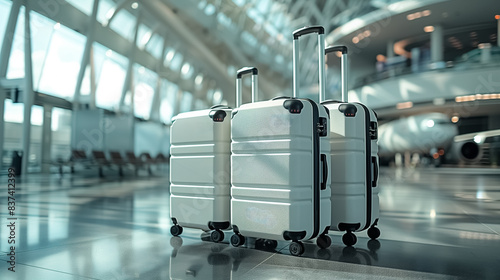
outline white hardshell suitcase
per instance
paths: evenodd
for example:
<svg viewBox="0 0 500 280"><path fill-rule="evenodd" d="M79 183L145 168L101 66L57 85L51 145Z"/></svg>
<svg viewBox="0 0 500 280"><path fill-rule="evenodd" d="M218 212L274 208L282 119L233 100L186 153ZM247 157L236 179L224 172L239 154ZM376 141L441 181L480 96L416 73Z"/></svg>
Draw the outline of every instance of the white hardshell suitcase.
<svg viewBox="0 0 500 280"><path fill-rule="evenodd" d="M380 236L380 230L376 227L379 216L378 156L377 133L377 118L375 112L361 103L347 103L347 46L336 46L326 48L325 54L337 51L342 53L341 61L342 71L342 101L326 101L321 103L329 109L330 116L331 174L331 183L332 221L330 230L341 231L347 231L342 238L345 245L350 246L356 244L357 238L352 232L368 229L369 238L375 239ZM322 95L320 102L324 99Z"/></svg>
<svg viewBox="0 0 500 280"><path fill-rule="evenodd" d="M304 246L301 241L317 237L317 244L322 248L330 247L331 241L327 234L330 223L330 180L328 174L330 161L328 137L329 133L327 109L311 100L285 97L280 97L269 101L256 102L242 105L233 111L231 134L232 141L231 148L231 197L232 225L235 233L231 238L231 244L236 247L245 243L244 236L266 239L277 246L276 240L291 240L290 251L292 255L301 255L304 251ZM316 28L307 28L293 34L296 41L301 35L313 32L319 33L318 38L323 42L324 30ZM241 95L241 89L238 85L236 94ZM253 80L257 80L256 70L253 74ZM322 51L320 57L325 58ZM238 73L238 81L242 77ZM253 88L257 90L254 82ZM241 80L236 84L241 85Z"/></svg>
<svg viewBox="0 0 500 280"><path fill-rule="evenodd" d="M182 227L198 228L206 231L215 229L211 234L212 240L216 242L223 241L224 235L221 230L230 228L230 147L231 109L224 106L215 106L210 109L190 112L182 113L173 118L170 136L171 145L170 174L170 211L172 220L174 224L171 228L172 235L176 236L182 233Z"/></svg>

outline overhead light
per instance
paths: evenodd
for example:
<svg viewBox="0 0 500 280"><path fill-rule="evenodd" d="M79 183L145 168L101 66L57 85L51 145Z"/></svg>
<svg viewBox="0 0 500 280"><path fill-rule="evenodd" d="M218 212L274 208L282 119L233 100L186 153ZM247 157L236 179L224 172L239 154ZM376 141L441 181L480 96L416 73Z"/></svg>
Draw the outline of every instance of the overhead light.
<svg viewBox="0 0 500 280"><path fill-rule="evenodd" d="M500 15L495 15L495 19L499 20L500 19Z"/></svg>
<svg viewBox="0 0 500 280"><path fill-rule="evenodd" d="M186 63L182 66L181 71L183 75L187 75L189 72L191 68L190 64L188 63Z"/></svg>
<svg viewBox="0 0 500 280"><path fill-rule="evenodd" d="M421 11L410 14L407 15L407 20L411 21L417 19L429 16L431 13L431 11L429 10L424 10L422 11Z"/></svg>
<svg viewBox="0 0 500 280"><path fill-rule="evenodd" d="M429 128L430 128L434 127L435 123L433 120L429 120L426 122L426 126Z"/></svg>
<svg viewBox="0 0 500 280"><path fill-rule="evenodd" d="M107 57L111 57L113 55L113 51L109 49L108 49L105 54L106 54Z"/></svg>
<svg viewBox="0 0 500 280"><path fill-rule="evenodd" d="M133 9L137 9L139 5L137 2L133 2L131 5L132 10Z"/></svg>
<svg viewBox="0 0 500 280"><path fill-rule="evenodd" d="M424 29L425 32L429 33L434 31L434 26L425 26Z"/></svg>
<svg viewBox="0 0 500 280"><path fill-rule="evenodd" d="M409 101L407 102L398 103L396 106L397 109L407 109L413 107L413 102Z"/></svg>
<svg viewBox="0 0 500 280"><path fill-rule="evenodd" d="M356 35L354 38L353 36L352 42L355 44L359 43L359 39Z"/></svg>
<svg viewBox="0 0 500 280"><path fill-rule="evenodd" d="M452 123L457 123L459 120L459 116L453 116L451 119Z"/></svg>
<svg viewBox="0 0 500 280"><path fill-rule="evenodd" d="M481 135L476 135L475 137L474 135L474 139L473 137L475 143L479 144L481 143L483 139Z"/></svg>
<svg viewBox="0 0 500 280"><path fill-rule="evenodd" d="M198 74L195 79L195 83L196 85L200 85L203 81L203 76L200 74Z"/></svg>
<svg viewBox="0 0 500 280"><path fill-rule="evenodd" d="M62 25L58 22L54 25L53 29L55 30L59 30L61 26Z"/></svg>

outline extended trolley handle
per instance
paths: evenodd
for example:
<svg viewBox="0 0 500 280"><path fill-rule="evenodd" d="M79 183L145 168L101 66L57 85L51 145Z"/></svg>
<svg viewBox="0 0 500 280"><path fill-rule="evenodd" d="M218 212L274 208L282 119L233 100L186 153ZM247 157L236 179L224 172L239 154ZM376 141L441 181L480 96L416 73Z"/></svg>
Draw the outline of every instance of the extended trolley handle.
<svg viewBox="0 0 500 280"><path fill-rule="evenodd" d="M252 73L252 103L257 101L258 99L258 69L255 67L243 67L237 71L236 88L236 108L237 108L241 105L242 101L242 79L243 75Z"/></svg>
<svg viewBox="0 0 500 280"><path fill-rule="evenodd" d="M348 50L346 46L342 46L340 45L338 46L328 46L325 50L325 55L332 52L341 52L342 56L341 57L341 94L342 102L348 102L348 92L347 94L348 86L347 84L348 80Z"/></svg>
<svg viewBox="0 0 500 280"><path fill-rule="evenodd" d="M318 46L319 68L319 97L321 103L325 98L325 66L324 68L325 60L325 56L324 51L325 47L324 36L324 28L321 26L311 26L307 27L304 27L294 31L293 34L293 97L297 97L299 88L299 66L298 68L299 60L299 37L307 34L314 33L318 33Z"/></svg>

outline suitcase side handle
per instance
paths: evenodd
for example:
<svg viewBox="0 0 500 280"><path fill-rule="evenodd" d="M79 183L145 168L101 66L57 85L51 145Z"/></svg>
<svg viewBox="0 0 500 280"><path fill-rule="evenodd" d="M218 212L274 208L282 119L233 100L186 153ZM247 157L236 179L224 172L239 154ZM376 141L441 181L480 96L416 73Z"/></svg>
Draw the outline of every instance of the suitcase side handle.
<svg viewBox="0 0 500 280"><path fill-rule="evenodd" d="M235 108L238 108L242 103L242 77L247 74L252 74L252 103L257 101L258 99L258 69L255 67L243 67L237 71L236 86L236 104Z"/></svg>
<svg viewBox="0 0 500 280"><path fill-rule="evenodd" d="M328 172L328 167L327 158L326 154L321 154L322 168L323 168L322 175L323 173L321 185L321 190L326 190L327 186Z"/></svg>
<svg viewBox="0 0 500 280"><path fill-rule="evenodd" d="M373 188L377 187L377 183L379 174L379 166L377 160L377 158L373 156L372 159L373 173L372 186Z"/></svg>
<svg viewBox="0 0 500 280"><path fill-rule="evenodd" d="M325 98L325 66L324 68L325 61L325 57L324 50L325 52L324 29L322 26L311 26L309 27L304 27L293 32L293 96L295 99L298 95L299 88L300 86L298 76L299 78L299 40L298 40L300 36L312 33L317 33L318 43L318 49L319 71L319 102L323 101Z"/></svg>
<svg viewBox="0 0 500 280"><path fill-rule="evenodd" d="M342 53L341 58L341 87L342 101L347 103L348 101L347 85L348 81L348 48L345 46L338 45L340 46L328 46L325 50L325 55L326 55L332 52L340 52Z"/></svg>

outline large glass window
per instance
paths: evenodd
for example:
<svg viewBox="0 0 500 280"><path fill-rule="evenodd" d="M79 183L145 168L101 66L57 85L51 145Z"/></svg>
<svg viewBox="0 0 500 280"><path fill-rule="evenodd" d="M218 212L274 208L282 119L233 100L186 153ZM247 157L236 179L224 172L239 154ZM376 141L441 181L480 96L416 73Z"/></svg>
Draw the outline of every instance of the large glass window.
<svg viewBox="0 0 500 280"><path fill-rule="evenodd" d="M11 1L1 0L0 1L0 44L2 44L3 39L5 32L6 27L8 18L9 18L9 14L12 2Z"/></svg>
<svg viewBox="0 0 500 280"><path fill-rule="evenodd" d="M146 46L146 51L147 51L152 54L155 58L161 59L162 50L163 44L163 37L157 34L154 34L147 45Z"/></svg>
<svg viewBox="0 0 500 280"><path fill-rule="evenodd" d="M115 13L115 8L117 4L110 0L100 0L98 9L97 14L97 21L103 24L108 21L111 16Z"/></svg>
<svg viewBox="0 0 500 280"><path fill-rule="evenodd" d="M189 92L183 92L182 95L181 103L180 104L180 108L179 108L181 113L184 112L190 111L192 109L193 101L193 95Z"/></svg>
<svg viewBox="0 0 500 280"><path fill-rule="evenodd" d="M160 94L161 101L160 110L160 118L163 123L170 124L172 118L174 114L175 106L177 98L177 94L179 90L177 86L167 80L163 79L162 82Z"/></svg>
<svg viewBox="0 0 500 280"><path fill-rule="evenodd" d="M7 71L6 77L9 79L23 78L25 76L24 65L24 6L21 6L17 22L13 40L12 48Z"/></svg>
<svg viewBox="0 0 500 280"><path fill-rule="evenodd" d="M81 11L90 16L92 14L93 2L95 1L91 0L65 0L69 3L80 10Z"/></svg>
<svg viewBox="0 0 500 280"><path fill-rule="evenodd" d="M9 98L4 101L5 110L4 115L4 121L14 123L22 123L24 119L24 103L14 103ZM34 125L41 126L43 122L43 107L35 105L32 106L31 119L31 124Z"/></svg>
<svg viewBox="0 0 500 280"><path fill-rule="evenodd" d="M133 39L134 31L135 24L137 20L134 16L127 11L122 9L122 10L118 11L118 12L111 22L110 27L112 29L119 34L130 41L134 40Z"/></svg>
<svg viewBox="0 0 500 280"><path fill-rule="evenodd" d="M93 46L94 50L94 58L96 73L96 105L101 108L112 110L118 110L124 84L128 62L126 58L119 54L95 42Z"/></svg>
<svg viewBox="0 0 500 280"><path fill-rule="evenodd" d="M46 55L38 88L38 91L67 99L72 100L75 89L86 39L83 35L72 30L62 25L58 25L53 33L49 48Z"/></svg>
<svg viewBox="0 0 500 280"><path fill-rule="evenodd" d="M47 52L54 34L58 30L60 29L60 24L57 23L35 12L31 12L30 15L31 26L32 42L32 56L33 78L34 88L38 89L43 68L46 61Z"/></svg>
<svg viewBox="0 0 500 280"><path fill-rule="evenodd" d="M134 67L134 112L135 116L145 119L149 119L151 110L152 102L155 90L153 86L157 84L158 75L154 72L142 66L136 64Z"/></svg>

